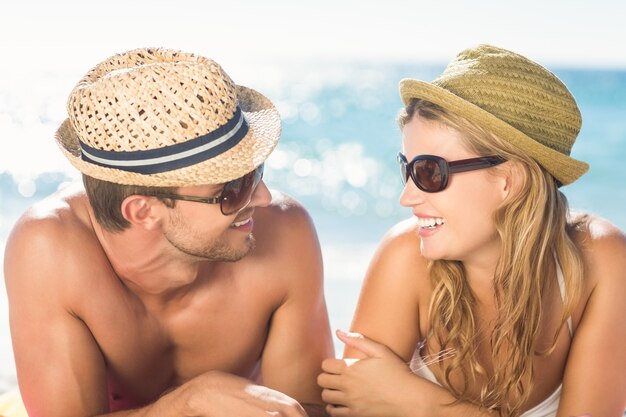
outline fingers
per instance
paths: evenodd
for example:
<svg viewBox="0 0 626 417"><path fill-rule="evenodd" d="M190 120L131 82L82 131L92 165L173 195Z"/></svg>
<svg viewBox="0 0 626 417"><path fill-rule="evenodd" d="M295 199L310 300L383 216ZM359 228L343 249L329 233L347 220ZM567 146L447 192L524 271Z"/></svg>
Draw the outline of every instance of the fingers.
<svg viewBox="0 0 626 417"><path fill-rule="evenodd" d="M337 329L336 333L337 337L346 345L358 350L369 357L383 357L389 354L390 350L384 345L373 341L358 333L347 333Z"/></svg>
<svg viewBox="0 0 626 417"><path fill-rule="evenodd" d="M279 411L272 411L276 414L273 414L280 417L306 417L308 416L305 410L301 408L285 407L287 408L284 408Z"/></svg>
<svg viewBox="0 0 626 417"><path fill-rule="evenodd" d="M331 405L330 404L326 406L326 412L332 417L348 417L352 414L350 414L350 409L346 407L342 406L339 406Z"/></svg>
<svg viewBox="0 0 626 417"><path fill-rule="evenodd" d="M322 390L322 399L325 403L330 404L337 406L346 406L346 395L343 391L337 390L327 389Z"/></svg>
<svg viewBox="0 0 626 417"><path fill-rule="evenodd" d="M341 374L345 368L349 366L344 360L338 359L328 359L323 362L322 367L325 372L319 375L317 379L318 385L323 388L321 395L324 402L328 404L325 411L332 417L339 417L348 416L348 408L345 407L346 403L346 395L342 389L342 383L343 377Z"/></svg>
<svg viewBox="0 0 626 417"><path fill-rule="evenodd" d="M280 417L308 417L307 412L300 406L284 405L280 405L269 410L264 407L262 411L259 409L256 413L262 413L263 417L269 416ZM255 415L260 417L262 414L256 414Z"/></svg>
<svg viewBox="0 0 626 417"><path fill-rule="evenodd" d="M341 374L346 367L347 366L344 360L340 359L325 359L322 363L322 370L327 373L332 374Z"/></svg>
<svg viewBox="0 0 626 417"><path fill-rule="evenodd" d="M330 389L342 389L342 383L341 385L342 377L339 375L327 373L323 373L318 376L317 381L318 385L323 388Z"/></svg>
<svg viewBox="0 0 626 417"><path fill-rule="evenodd" d="M284 417L308 417L307 413L301 405L296 400L295 402L292 406L288 406L287 413L284 414Z"/></svg>
<svg viewBox="0 0 626 417"><path fill-rule="evenodd" d="M254 384L248 380L225 373L213 372L198 378L196 383L188 384L190 393L188 402L189 412L185 415L205 415L210 410L212 415L246 417L266 417L270 416L285 417L307 417L306 411L296 400L283 393L264 386Z"/></svg>
<svg viewBox="0 0 626 417"><path fill-rule="evenodd" d="M346 395L344 392L337 390L324 389L322 392L322 399L326 404L327 402L326 411L330 416L335 417L346 417L351 415L350 410L347 406L346 401L347 403Z"/></svg>
<svg viewBox="0 0 626 417"><path fill-rule="evenodd" d="M263 417L269 417L267 416L278 417L308 417L306 413L306 412L294 414L288 410L286 411L264 411L263 413ZM260 414L259 417L261 417Z"/></svg>
<svg viewBox="0 0 626 417"><path fill-rule="evenodd" d="M258 406L270 412L276 413L274 415L281 417L307 417L307 413L299 402L292 398L278 391L262 386L257 386L261 391L260 396L257 397L260 402Z"/></svg>

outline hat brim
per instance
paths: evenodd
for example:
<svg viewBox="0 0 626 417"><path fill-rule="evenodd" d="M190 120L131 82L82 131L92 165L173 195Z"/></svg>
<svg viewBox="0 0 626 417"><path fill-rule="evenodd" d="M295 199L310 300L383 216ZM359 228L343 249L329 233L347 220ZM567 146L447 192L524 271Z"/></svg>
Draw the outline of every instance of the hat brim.
<svg viewBox="0 0 626 417"><path fill-rule="evenodd" d="M82 160L78 136L67 118L59 127L55 135L57 144L73 166L85 175L102 180L120 184L131 185L169 187L186 186L224 183L240 177L253 170L265 161L277 145L281 132L281 122L279 113L270 100L255 90L242 86L236 86L238 102L249 127L248 133L237 145L221 154L194 165L182 168L155 174L143 174L105 167Z"/></svg>
<svg viewBox="0 0 626 417"><path fill-rule="evenodd" d="M409 104L412 98L421 99L434 103L447 110L470 121L502 138L525 152L534 159L559 181L562 186L573 182L588 171L589 167L587 163L577 160L544 145L528 136L524 133L485 110L441 87L427 82L411 79L402 79L399 86L401 98L405 105Z"/></svg>

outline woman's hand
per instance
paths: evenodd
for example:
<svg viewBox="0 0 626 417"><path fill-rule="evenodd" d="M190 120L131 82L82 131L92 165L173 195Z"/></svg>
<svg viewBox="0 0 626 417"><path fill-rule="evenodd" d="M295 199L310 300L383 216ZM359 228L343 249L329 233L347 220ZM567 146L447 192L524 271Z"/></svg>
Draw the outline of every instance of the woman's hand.
<svg viewBox="0 0 626 417"><path fill-rule="evenodd" d="M338 338L347 345L363 353L366 357L362 359L327 359L322 364L323 373L318 377L318 384L323 388L322 397L327 404L327 411L332 417L353 416L363 417L374 416L381 416L390 417L407 415L407 410L411 410L411 415L416 415L410 403L414 403L419 393L419 389L416 385L421 383L430 384L412 374L407 364L385 345L373 341L357 333L345 333L341 331L337 331ZM428 414L427 410L420 406L420 412Z"/></svg>

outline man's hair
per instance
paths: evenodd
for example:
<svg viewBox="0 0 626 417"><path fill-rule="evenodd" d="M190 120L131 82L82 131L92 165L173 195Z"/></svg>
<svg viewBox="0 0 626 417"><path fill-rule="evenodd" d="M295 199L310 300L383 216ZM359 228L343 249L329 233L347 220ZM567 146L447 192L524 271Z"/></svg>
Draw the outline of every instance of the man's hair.
<svg viewBox="0 0 626 417"><path fill-rule="evenodd" d="M175 207L175 200L159 197L160 194L167 193L172 193L176 191L176 187L151 187L132 185L124 185L97 179L84 174L82 176L85 189L97 221L106 230L112 232L120 232L129 227L130 223L124 217L121 211L121 205L125 198L132 195L137 195L154 196L163 202L167 207Z"/></svg>
<svg viewBox="0 0 626 417"><path fill-rule="evenodd" d="M416 116L451 128L460 133L468 149L482 156L495 154L520 164L525 172L520 191L509 196L494 213L494 221L501 243L501 251L493 282L496 300L497 315L491 340L494 375L489 379L484 366L476 355L477 333L474 307L475 299L468 285L464 266L460 261L440 260L429 261L428 269L434 288L429 312L431 331L426 338L435 338L442 350L455 349L455 357L448 363L440 362L444 377L442 384L457 398L497 412L504 417L519 416L523 405L528 400L536 374L533 365L534 355L547 355L554 349L559 331L572 312L580 294L582 284L583 268L580 252L574 244L571 235L585 224L586 217L570 217L566 197L559 191L556 179L529 156L506 141L471 122L447 111L438 105L419 99L413 99L397 118L401 129ZM566 288L563 313L551 346L546 349L537 345L537 338L545 316L542 295L552 280L556 281L557 258L563 273ZM470 398L467 392L468 386L476 380L490 380L483 388L479 398ZM464 378L465 386L457 389L451 385L451 376L459 371Z"/></svg>

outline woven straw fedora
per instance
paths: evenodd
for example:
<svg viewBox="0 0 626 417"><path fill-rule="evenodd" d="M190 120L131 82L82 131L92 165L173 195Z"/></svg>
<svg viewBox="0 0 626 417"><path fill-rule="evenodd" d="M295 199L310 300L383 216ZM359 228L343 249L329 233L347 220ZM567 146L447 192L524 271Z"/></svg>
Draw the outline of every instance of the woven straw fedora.
<svg viewBox="0 0 626 417"><path fill-rule="evenodd" d="M581 127L581 115L574 98L565 85L552 73L540 65L516 53L489 45L480 46L462 51L432 83L411 79L403 79L400 83L400 95L406 106L414 98L422 99L436 104L453 113L463 117L506 140L533 158L558 180L561 185L566 185L576 180L588 170L588 164L569 157L571 149Z"/></svg>
<svg viewBox="0 0 626 417"><path fill-rule="evenodd" d="M242 176L259 166L275 148L281 133L280 116L271 101L254 90L236 85L216 62L200 56L179 51L157 48L144 48L118 54L100 63L86 74L70 93L67 106L68 117L57 130L55 137L57 143L70 162L84 174L103 180L121 184L151 186L179 186L223 183Z"/></svg>

